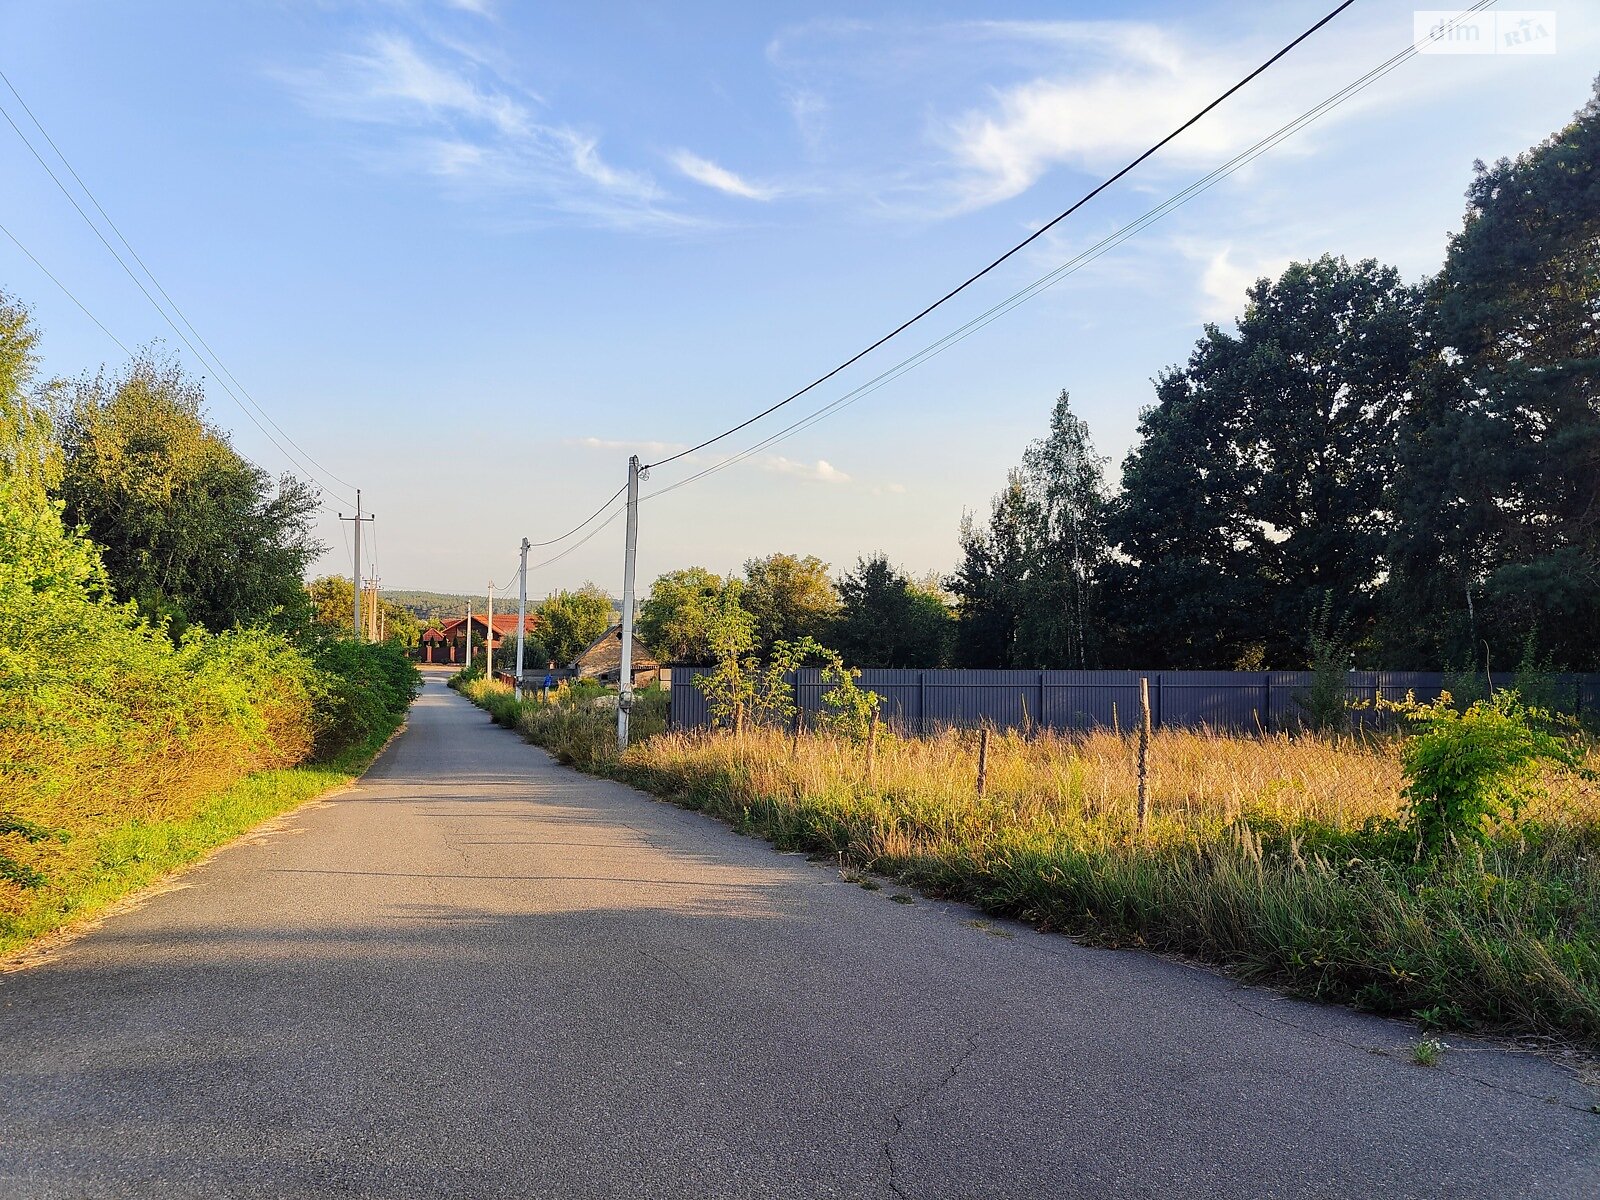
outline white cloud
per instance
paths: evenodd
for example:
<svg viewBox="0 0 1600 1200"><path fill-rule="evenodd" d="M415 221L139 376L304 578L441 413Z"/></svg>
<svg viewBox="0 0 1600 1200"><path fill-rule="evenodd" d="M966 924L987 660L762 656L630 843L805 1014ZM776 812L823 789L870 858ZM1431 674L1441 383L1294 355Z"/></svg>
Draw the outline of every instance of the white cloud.
<svg viewBox="0 0 1600 1200"><path fill-rule="evenodd" d="M458 47L422 47L402 34L372 35L361 50L334 55L319 69L280 74L314 112L331 119L392 127L400 131L391 144L368 154L378 162L448 181L454 192L477 199L508 195L534 198L545 209L577 216L593 223L625 228L679 228L696 223L691 218L662 207L662 194L649 174L616 166L602 156L597 134L539 118L543 100L531 91L508 84L477 57Z"/></svg>
<svg viewBox="0 0 1600 1200"><path fill-rule="evenodd" d="M456 117L489 126L507 137L524 136L530 129L529 107L500 91L481 88L461 74L425 58L408 38L394 34L381 34L370 38L366 52L339 55L327 95L353 113L358 110L370 119L396 120L419 115L419 109L433 119Z"/></svg>
<svg viewBox="0 0 1600 1200"><path fill-rule="evenodd" d="M566 444L592 449L619 452L637 453L646 458L653 459L680 451L686 448L686 444L660 441L633 441L601 438L589 436L575 439L566 439Z"/></svg>
<svg viewBox="0 0 1600 1200"><path fill-rule="evenodd" d="M806 481L833 484L850 483L851 477L833 466L825 460L819 459L814 463L792 460L780 455L767 455L758 460L761 467L765 470L798 478Z"/></svg>
<svg viewBox="0 0 1600 1200"><path fill-rule="evenodd" d="M1277 279L1292 260L1291 255L1256 252L1243 261L1237 261L1232 245L1204 245L1180 239L1173 244L1184 257L1200 265L1199 286L1202 320L1225 323L1241 315L1247 302L1247 291L1261 277Z"/></svg>
<svg viewBox="0 0 1600 1200"><path fill-rule="evenodd" d="M709 188L742 198L763 201L772 199L779 194L779 189L753 184L729 169L686 150L679 150L671 155L672 164L688 178Z"/></svg>
<svg viewBox="0 0 1600 1200"><path fill-rule="evenodd" d="M1136 23L1065 22L983 26L993 35L1035 38L1055 42L1074 63L1071 71L1036 77L996 91L993 103L953 118L935 135L945 143L959 171L960 206L975 207L1010 198L1027 190L1047 171L1060 163L1100 169L1113 159L1143 149L1212 99L1221 88L1210 66L1157 27ZM1214 161L1237 143L1237 124L1220 118L1200 122L1168 151L1167 160Z"/></svg>

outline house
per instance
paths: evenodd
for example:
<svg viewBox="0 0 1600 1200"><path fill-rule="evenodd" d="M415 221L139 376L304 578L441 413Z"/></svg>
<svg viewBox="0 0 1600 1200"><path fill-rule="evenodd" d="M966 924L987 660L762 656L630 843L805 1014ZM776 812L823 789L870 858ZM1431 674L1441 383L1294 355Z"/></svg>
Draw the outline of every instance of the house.
<svg viewBox="0 0 1600 1200"><path fill-rule="evenodd" d="M592 678L608 684L617 684L620 679L622 638L620 625L614 625L582 651L570 665L578 678ZM632 644L632 664L633 686L638 687L654 681L661 665L636 635Z"/></svg>
<svg viewBox="0 0 1600 1200"><path fill-rule="evenodd" d="M460 617L444 623L440 628L425 630L419 638L423 662L457 664L466 662L467 617ZM514 643L518 619L515 613L496 613L493 618L493 639L490 647L497 650L508 637ZM481 646L489 632L489 626L483 613L473 613L471 617L471 634L474 646ZM539 619L536 613L528 613L525 619L524 632L530 634L536 630Z"/></svg>

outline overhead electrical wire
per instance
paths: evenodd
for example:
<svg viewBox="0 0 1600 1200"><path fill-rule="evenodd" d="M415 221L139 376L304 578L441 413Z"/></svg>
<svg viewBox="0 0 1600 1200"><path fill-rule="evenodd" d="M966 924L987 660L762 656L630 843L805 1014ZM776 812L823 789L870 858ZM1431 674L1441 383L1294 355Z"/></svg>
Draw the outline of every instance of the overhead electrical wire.
<svg viewBox="0 0 1600 1200"><path fill-rule="evenodd" d="M58 278L4 225L0 225L0 231L53 283L116 345L131 357L132 353L68 287Z"/></svg>
<svg viewBox="0 0 1600 1200"><path fill-rule="evenodd" d="M935 342L835 400L759 442L692 475L649 493L642 500L654 499L738 463L837 412L954 345L1122 243L1333 110L1419 53L1418 44L1414 42L1167 200ZM1496 0L1479 0L1456 18L1489 8ZM1443 35L1435 32L1424 42Z"/></svg>
<svg viewBox="0 0 1600 1200"><path fill-rule="evenodd" d="M914 315L852 356L793 393L716 435L650 464L650 468L667 464L722 440L758 421L813 390L906 330L981 279L1038 239L1186 131L1351 6L1354 0L1343 1L1173 130L1093 188L1048 222Z"/></svg>
<svg viewBox="0 0 1600 1200"><path fill-rule="evenodd" d="M207 351L203 355L120 254L4 106L0 104L0 113L76 211L178 338L202 364L218 371L217 383L275 448L294 466L317 479L340 499L351 504L348 497L341 496L329 482L348 488L353 487L316 462L245 392L250 408L229 385L228 380L237 381L201 337L123 236L43 127L4 72L0 70L0 77L57 156L155 287ZM290 453L251 411L252 406L287 441L300 452L300 459Z"/></svg>
<svg viewBox="0 0 1600 1200"><path fill-rule="evenodd" d="M541 548L557 544L583 529L603 513L626 490L627 486L625 482L592 513L577 525L559 536L543 541L529 542L529 548Z"/></svg>

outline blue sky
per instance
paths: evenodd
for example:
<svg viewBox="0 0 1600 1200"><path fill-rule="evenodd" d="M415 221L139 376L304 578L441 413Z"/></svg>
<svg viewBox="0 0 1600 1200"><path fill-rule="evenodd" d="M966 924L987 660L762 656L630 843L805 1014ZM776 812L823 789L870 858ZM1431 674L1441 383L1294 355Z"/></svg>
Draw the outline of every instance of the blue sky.
<svg viewBox="0 0 1600 1200"><path fill-rule="evenodd" d="M543 540L576 523L621 483L629 449L651 460L744 418L852 354L1056 213L1331 7L1330 3L756 5L516 4L509 0L122 4L0 2L0 65L156 276L243 386L328 472L358 485L378 517L378 562L386 585L474 591L510 580L520 537ZM1420 56L1296 137L1009 315L810 429L641 508L641 577L692 563L723 571L772 550L817 554L841 568L878 549L916 572L953 567L962 511L983 510L1065 386L1116 471L1158 370L1185 358L1203 323L1235 316L1251 278L1326 251L1393 262L1411 279L1437 268L1475 159L1517 152L1562 125L1587 98L1600 57L1600 1L1557 7L1555 55ZM1363 0L1194 130L956 302L801 403L789 420L843 395L1123 225L1411 42L1411 7ZM160 338L205 375L16 138L0 123L0 221L128 346ZM122 358L121 351L3 236L0 285L33 304L50 372L73 375ZM534 594L589 579L619 587L621 521L529 580ZM215 386L210 410L245 453L275 472L291 465ZM726 444L656 472L644 492L669 485L787 424L776 416ZM349 569L345 537L327 515L328 569Z"/></svg>

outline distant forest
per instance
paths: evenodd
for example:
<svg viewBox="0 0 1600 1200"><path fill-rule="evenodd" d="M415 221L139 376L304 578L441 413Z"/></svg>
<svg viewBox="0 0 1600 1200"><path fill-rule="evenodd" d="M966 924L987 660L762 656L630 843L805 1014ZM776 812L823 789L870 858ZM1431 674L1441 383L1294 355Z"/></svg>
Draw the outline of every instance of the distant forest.
<svg viewBox="0 0 1600 1200"><path fill-rule="evenodd" d="M434 619L447 620L464 615L468 603L473 603L477 612L482 610L486 596L482 595L475 596L412 590L381 589L380 594L381 599L411 611L425 625Z"/></svg>

